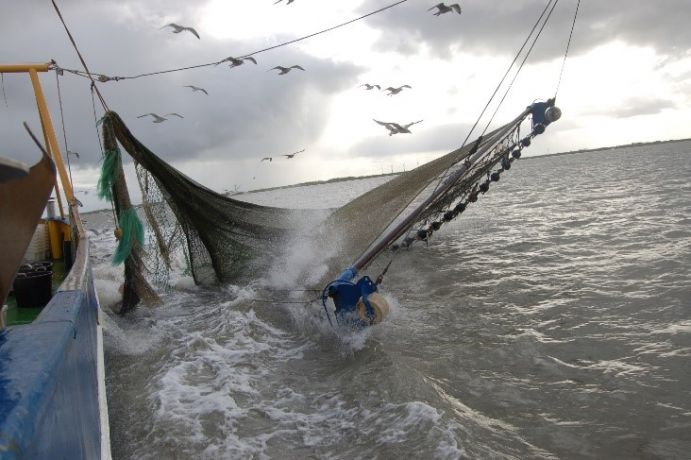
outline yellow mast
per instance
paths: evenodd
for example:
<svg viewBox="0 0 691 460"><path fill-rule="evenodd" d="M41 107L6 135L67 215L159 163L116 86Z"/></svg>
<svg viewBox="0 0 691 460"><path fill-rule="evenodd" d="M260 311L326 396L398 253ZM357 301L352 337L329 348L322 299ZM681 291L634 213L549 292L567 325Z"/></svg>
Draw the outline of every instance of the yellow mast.
<svg viewBox="0 0 691 460"><path fill-rule="evenodd" d="M57 167L60 179L67 201L70 208L77 204L67 170L65 167L60 149L47 106L42 88L38 76L38 72L46 72L51 70L51 64L45 63L43 64L26 64L0 65L0 73L29 73L36 99L40 119L47 150L55 162ZM60 209L61 217L65 218L59 186L56 182L56 193Z"/></svg>

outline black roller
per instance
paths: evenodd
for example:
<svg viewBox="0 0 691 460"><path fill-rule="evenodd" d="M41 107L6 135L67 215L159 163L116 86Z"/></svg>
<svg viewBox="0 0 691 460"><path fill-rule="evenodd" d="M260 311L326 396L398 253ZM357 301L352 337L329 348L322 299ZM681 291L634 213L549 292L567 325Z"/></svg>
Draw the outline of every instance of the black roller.
<svg viewBox="0 0 691 460"><path fill-rule="evenodd" d="M431 225L432 230L436 231L440 229L442 224L442 222L436 221L437 222L433 222Z"/></svg>
<svg viewBox="0 0 691 460"><path fill-rule="evenodd" d="M457 215L458 214L462 213L466 208L466 203L462 202L460 202L455 206L454 211Z"/></svg>
<svg viewBox="0 0 691 460"><path fill-rule="evenodd" d="M482 182L484 183L480 184L479 189L482 193L486 193L489 189L489 182Z"/></svg>
<svg viewBox="0 0 691 460"><path fill-rule="evenodd" d="M417 231L417 238L420 240L426 240L428 236L428 230L424 229L421 229Z"/></svg>
<svg viewBox="0 0 691 460"><path fill-rule="evenodd" d="M490 176L490 180L496 182L498 182L500 179L500 173L498 172L493 172Z"/></svg>
<svg viewBox="0 0 691 460"><path fill-rule="evenodd" d="M525 147L526 147L530 146L531 142L531 141L530 137L526 137L521 140L521 145Z"/></svg>

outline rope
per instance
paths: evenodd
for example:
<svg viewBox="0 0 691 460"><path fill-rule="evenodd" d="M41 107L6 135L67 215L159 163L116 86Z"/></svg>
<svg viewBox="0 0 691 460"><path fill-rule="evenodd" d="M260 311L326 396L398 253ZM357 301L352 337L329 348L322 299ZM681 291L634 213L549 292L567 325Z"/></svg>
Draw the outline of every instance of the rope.
<svg viewBox="0 0 691 460"><path fill-rule="evenodd" d="M292 44L326 33L351 24L387 10L397 6L409 0L400 0L396 2L356 18L304 36L262 49L240 56L242 58L252 56ZM92 74L98 76L98 80L102 82L111 81L118 81L128 79L134 79L200 68L219 65L225 61L225 59L208 63L177 68L140 74L131 76L120 76L112 77L102 74ZM70 69L61 69L70 73L84 77L87 76L93 81L92 77L82 59L82 63L86 69L86 73L78 70ZM51 0L54 5L56 0Z"/></svg>
<svg viewBox="0 0 691 460"><path fill-rule="evenodd" d="M6 98L4 79L4 73L0 73L0 81L2 86L3 98L4 102L6 107L8 107L7 96Z"/></svg>
<svg viewBox="0 0 691 460"><path fill-rule="evenodd" d="M72 35L68 27L65 22L63 17L55 1L56 0L51 0L59 18L60 19L69 38L88 76L92 83L101 103L106 111L110 111L103 97L99 91L95 86L95 82L91 74L85 61L82 56Z"/></svg>
<svg viewBox="0 0 691 460"><path fill-rule="evenodd" d="M472 133L477 126L480 120L489 106L524 49L533 34L543 18L548 9L554 0L549 0L542 12L535 23L509 66L490 97L463 141L460 148L465 147ZM450 167L440 175L434 190L435 192L446 178L450 171ZM482 134L484 134L487 128L486 127Z"/></svg>
<svg viewBox="0 0 691 460"><path fill-rule="evenodd" d="M538 39L545 27L559 1L560 0L556 0L552 6L547 16L541 26L525 56L518 69L507 88L502 98L496 108L492 116L483 130L482 135L486 132L498 111L506 97L512 88L514 83L527 60L535 45Z"/></svg>
<svg viewBox="0 0 691 460"><path fill-rule="evenodd" d="M101 152L101 157L103 162L105 157L105 153L103 148L101 136L98 127L99 121L96 110L95 98L94 93L94 88L95 86L92 82L90 89L92 104L94 120L94 124L96 133L98 140L98 145ZM113 221L116 226L118 225L118 220L116 211L113 203L114 202L110 201L111 210L113 217Z"/></svg>
<svg viewBox="0 0 691 460"><path fill-rule="evenodd" d="M511 63L483 109L463 142L462 147L465 146L468 140L493 99L499 90L504 81L530 39L530 38L541 21L547 10L554 0L549 0L535 24L528 35Z"/></svg>
<svg viewBox="0 0 691 460"><path fill-rule="evenodd" d="M68 149L65 124L63 105L61 94L61 87L59 79L59 72L55 71L58 98L59 102L60 113L64 144L65 154L67 158L68 168L70 181L73 185L74 183L71 170L70 152Z"/></svg>
<svg viewBox="0 0 691 460"><path fill-rule="evenodd" d="M319 297L314 298L304 301L289 301L269 299L252 299L253 302L276 303L285 304L302 304L302 305L311 303L321 299L321 296L317 296Z"/></svg>
<svg viewBox="0 0 691 460"><path fill-rule="evenodd" d="M554 99L556 99L557 95L559 89L563 74L565 65L569 51L573 33L580 5L580 0L578 0L571 28L563 61L557 85L555 91Z"/></svg>

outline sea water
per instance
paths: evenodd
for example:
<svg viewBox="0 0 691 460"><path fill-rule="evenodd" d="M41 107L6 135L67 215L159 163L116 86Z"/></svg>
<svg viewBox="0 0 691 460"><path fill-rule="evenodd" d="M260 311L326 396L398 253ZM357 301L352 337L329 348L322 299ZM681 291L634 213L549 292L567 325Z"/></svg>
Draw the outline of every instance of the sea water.
<svg viewBox="0 0 691 460"><path fill-rule="evenodd" d="M320 312L319 303L297 304L311 294L274 291L263 279L244 286L196 287L184 273L175 274L161 307L141 307L123 318L108 311L118 298L122 272L108 262L115 245L107 213L86 216L93 247L94 272L104 310L107 383L113 456L117 459L257 458L286 459L498 458L687 459L691 457L691 141L629 147L519 160L479 201L425 244L397 253L381 289L393 307L386 322L356 335L333 330ZM323 196L353 197L387 178L381 178L242 195L246 200L279 206L332 207L340 203L323 203Z"/></svg>

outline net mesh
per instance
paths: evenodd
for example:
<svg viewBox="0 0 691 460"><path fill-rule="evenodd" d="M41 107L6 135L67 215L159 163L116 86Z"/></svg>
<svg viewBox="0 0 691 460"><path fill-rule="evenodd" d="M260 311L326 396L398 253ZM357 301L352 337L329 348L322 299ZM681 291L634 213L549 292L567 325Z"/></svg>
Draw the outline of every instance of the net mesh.
<svg viewBox="0 0 691 460"><path fill-rule="evenodd" d="M318 221L322 215L322 211L277 208L257 205L229 198L205 187L178 171L157 156L136 139L116 113L110 111L106 116L111 119L117 140L139 165L147 171L147 175L140 174L141 180L151 192L146 192L150 209L162 237L161 241L165 241L164 228L176 228L169 223L173 215L184 235L191 271L196 283L207 284L252 279L257 271L265 269L270 263L276 248L286 245L295 229L300 227L305 221ZM174 240L175 229L167 236ZM162 206L164 200L170 210ZM162 247L157 240L157 248Z"/></svg>
<svg viewBox="0 0 691 460"><path fill-rule="evenodd" d="M370 248L422 192L444 188L443 192L412 219L396 236L436 218L460 200L466 199L495 165L505 157L510 146L516 142L518 129L528 112L474 142L395 178L367 192L330 214L324 221L324 210L287 209L263 206L236 200L214 192L181 173L149 150L133 136L116 113L109 111L106 115L112 123L117 139L136 162L138 179L144 198L143 210L150 225L150 246L156 247L158 254L151 260L153 273L162 273L161 280L167 279L172 264L171 255L175 246L184 246L184 264L188 267L197 283L236 282L255 277L258 271L267 269L277 253L299 235L306 236L322 246L331 248L331 255L325 263L328 268L325 279L332 278ZM390 246L388 241L382 250Z"/></svg>

